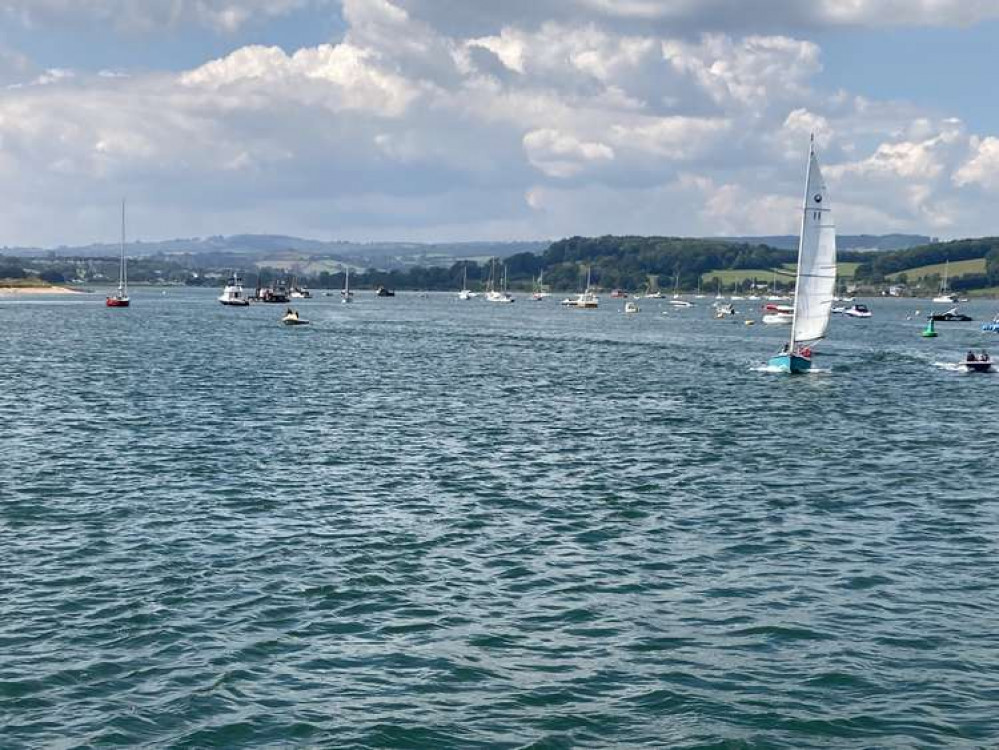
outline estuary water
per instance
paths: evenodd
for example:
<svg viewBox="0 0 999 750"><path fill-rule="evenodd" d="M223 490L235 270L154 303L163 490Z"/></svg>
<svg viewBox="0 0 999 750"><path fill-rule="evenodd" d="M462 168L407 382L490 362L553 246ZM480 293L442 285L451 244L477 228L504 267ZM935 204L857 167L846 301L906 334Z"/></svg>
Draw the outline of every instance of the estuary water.
<svg viewBox="0 0 999 750"><path fill-rule="evenodd" d="M0 485L0 748L139 748L981 748L999 745L999 504L996 499L995 412L999 375L966 375L947 368L969 349L997 340L978 326L997 311L993 302L966 305L978 323L938 324L939 339L919 338L926 301L872 300L873 320L834 319L815 374L788 378L759 369L789 330L711 319L708 298L686 311L644 299L635 317L607 297L596 312L562 309L555 300L498 305L441 295L378 298L361 291L351 307L324 296L295 305L312 326L282 328L280 306L222 309L211 290L135 290L131 309L108 310L99 295L0 299L2 354Z"/></svg>

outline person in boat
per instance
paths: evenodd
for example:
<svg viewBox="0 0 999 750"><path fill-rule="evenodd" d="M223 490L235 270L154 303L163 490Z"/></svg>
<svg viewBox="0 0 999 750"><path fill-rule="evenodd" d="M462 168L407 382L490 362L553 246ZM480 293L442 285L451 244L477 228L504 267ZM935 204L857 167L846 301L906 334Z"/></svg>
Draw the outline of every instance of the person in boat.
<svg viewBox="0 0 999 750"><path fill-rule="evenodd" d="M800 350L800 356L807 358L811 358L812 351L809 347L805 347Z"/></svg>
<svg viewBox="0 0 999 750"><path fill-rule="evenodd" d="M988 354L985 350L981 350L979 356L979 361L986 362L990 361L990 358Z"/></svg>
<svg viewBox="0 0 999 750"><path fill-rule="evenodd" d="M974 362L978 360L975 354L971 349L967 353L966 357L966 361L970 362Z"/></svg>
<svg viewBox="0 0 999 750"><path fill-rule="evenodd" d="M790 350L790 344L788 343L784 343L780 351L780 354L788 354Z"/></svg>

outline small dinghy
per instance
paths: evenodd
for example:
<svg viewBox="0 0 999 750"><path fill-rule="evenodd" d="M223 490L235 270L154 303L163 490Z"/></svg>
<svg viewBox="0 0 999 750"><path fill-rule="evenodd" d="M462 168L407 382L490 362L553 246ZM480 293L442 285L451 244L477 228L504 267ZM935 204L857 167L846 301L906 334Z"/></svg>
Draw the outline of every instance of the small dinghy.
<svg viewBox="0 0 999 750"><path fill-rule="evenodd" d="M987 352L983 350L977 355L972 351L969 350L965 359L958 364L970 372L990 372L992 369L992 363L990 357Z"/></svg>
<svg viewBox="0 0 999 750"><path fill-rule="evenodd" d="M310 321L300 318L298 311L288 308L285 314L280 321L283 325L291 326L308 325Z"/></svg>

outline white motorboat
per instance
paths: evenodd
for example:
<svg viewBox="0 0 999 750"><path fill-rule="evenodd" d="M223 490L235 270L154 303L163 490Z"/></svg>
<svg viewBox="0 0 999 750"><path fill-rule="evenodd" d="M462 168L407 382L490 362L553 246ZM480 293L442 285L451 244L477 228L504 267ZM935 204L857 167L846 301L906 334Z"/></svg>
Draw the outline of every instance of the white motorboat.
<svg viewBox="0 0 999 750"><path fill-rule="evenodd" d="M762 319L764 324L771 325L791 325L794 321L794 313L777 312L765 314Z"/></svg>
<svg viewBox="0 0 999 750"><path fill-rule="evenodd" d="M230 278L218 300L222 305L244 307L249 306L250 302L244 292L241 279L235 272Z"/></svg>
<svg viewBox="0 0 999 750"><path fill-rule="evenodd" d="M625 304L624 312L627 314L635 314L640 312L640 308L636 302L630 301Z"/></svg>
<svg viewBox="0 0 999 750"><path fill-rule="evenodd" d="M855 304L844 310L843 314L850 317L859 318L871 318L872 314L868 307L862 304Z"/></svg>

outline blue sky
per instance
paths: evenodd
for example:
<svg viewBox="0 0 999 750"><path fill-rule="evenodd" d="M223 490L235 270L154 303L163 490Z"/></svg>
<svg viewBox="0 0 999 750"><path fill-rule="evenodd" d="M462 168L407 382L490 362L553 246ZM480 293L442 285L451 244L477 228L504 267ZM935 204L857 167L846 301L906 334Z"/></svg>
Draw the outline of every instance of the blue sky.
<svg viewBox="0 0 999 750"><path fill-rule="evenodd" d="M794 232L807 133L814 131L841 232L905 231L952 237L997 233L991 218L999 177L999 110L991 104L992 50L999 28L999 2L964 3L953 0L769 0L750 6L738 0L633 0L627 4L585 0L132 0L0 0L0 213L0 244L69 245L114 237L114 205L124 192L130 198L130 224L137 236L152 238L257 232L289 233L331 239L461 240L551 238L569 234L642 233L707 235Z"/></svg>

